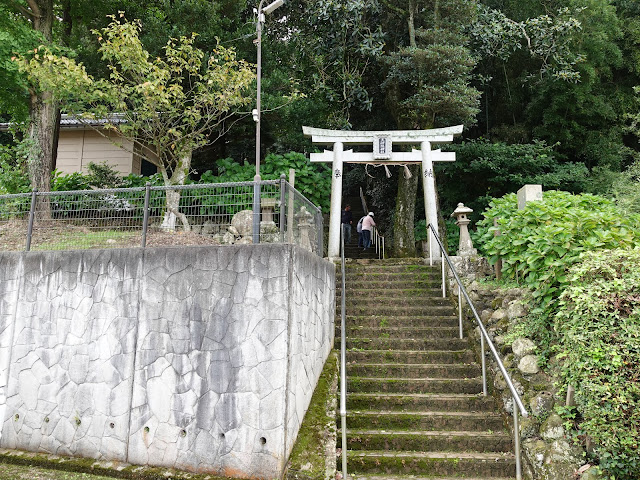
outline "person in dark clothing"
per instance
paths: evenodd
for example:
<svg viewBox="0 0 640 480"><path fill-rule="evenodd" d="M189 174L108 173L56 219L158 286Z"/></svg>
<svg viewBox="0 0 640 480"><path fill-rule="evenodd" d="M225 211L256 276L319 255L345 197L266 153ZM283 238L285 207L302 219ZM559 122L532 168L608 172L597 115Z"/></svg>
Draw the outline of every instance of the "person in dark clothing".
<svg viewBox="0 0 640 480"><path fill-rule="evenodd" d="M350 205L346 205L342 213L342 218L341 220L345 244L350 243L351 239L351 228L353 217Z"/></svg>

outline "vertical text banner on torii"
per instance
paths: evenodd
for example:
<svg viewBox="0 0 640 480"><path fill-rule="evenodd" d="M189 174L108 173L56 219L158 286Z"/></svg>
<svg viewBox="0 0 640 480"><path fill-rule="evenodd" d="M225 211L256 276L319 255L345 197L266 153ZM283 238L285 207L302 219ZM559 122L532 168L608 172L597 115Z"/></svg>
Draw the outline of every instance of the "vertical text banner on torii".
<svg viewBox="0 0 640 480"><path fill-rule="evenodd" d="M333 258L340 256L340 220L342 197L343 163L371 163L391 165L400 164L421 163L425 207L427 222L433 224L437 231L438 217L433 166L433 162L442 161L455 161L455 153L431 149L432 144L452 143L454 135L462 134L463 125L427 130L381 131L349 131L329 130L303 126L304 135L311 138L313 143L324 145L333 145L333 151L326 150L322 153L311 153L311 162L332 162L332 182L330 212L330 225L328 251L328 257ZM344 150L344 145L372 145L372 152L354 152L350 150ZM418 145L420 149L414 149L410 152L392 152L393 144L402 145ZM437 246L433 245L432 251L436 257L440 256Z"/></svg>

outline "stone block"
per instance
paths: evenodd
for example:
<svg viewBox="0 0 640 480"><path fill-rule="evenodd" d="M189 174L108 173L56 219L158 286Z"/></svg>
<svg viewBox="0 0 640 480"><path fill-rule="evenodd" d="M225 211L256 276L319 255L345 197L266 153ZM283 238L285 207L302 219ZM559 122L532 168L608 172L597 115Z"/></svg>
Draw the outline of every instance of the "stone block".
<svg viewBox="0 0 640 480"><path fill-rule="evenodd" d="M524 306L521 301L517 300L513 300L508 303L507 308L507 314L508 318L512 321L525 316L526 314L526 310Z"/></svg>
<svg viewBox="0 0 640 480"><path fill-rule="evenodd" d="M551 412L555 404L553 396L550 392L542 392L533 397L530 401L530 408L533 415L538 416L542 416L546 415Z"/></svg>
<svg viewBox="0 0 640 480"><path fill-rule="evenodd" d="M522 373L531 375L539 372L538 360L537 356L533 355L527 355L522 358L518 364L518 368Z"/></svg>
<svg viewBox="0 0 640 480"><path fill-rule="evenodd" d="M550 440L556 440L564 438L565 432L562 419L558 414L553 414L541 425L540 433L543 439Z"/></svg>
<svg viewBox="0 0 640 480"><path fill-rule="evenodd" d="M531 354L536 350L536 346L534 342L528 339L520 337L515 340L512 345L512 350L516 357L521 358L527 355Z"/></svg>
<svg viewBox="0 0 640 480"><path fill-rule="evenodd" d="M525 185L517 191L517 195L518 209L521 210L525 208L526 204L532 201L539 201L543 200L542 185Z"/></svg>

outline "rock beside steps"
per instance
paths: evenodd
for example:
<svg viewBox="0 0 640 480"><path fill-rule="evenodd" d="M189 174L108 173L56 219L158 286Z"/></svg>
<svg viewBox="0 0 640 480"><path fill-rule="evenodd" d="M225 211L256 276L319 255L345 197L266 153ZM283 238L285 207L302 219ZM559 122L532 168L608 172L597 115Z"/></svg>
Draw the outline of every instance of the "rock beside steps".
<svg viewBox="0 0 640 480"><path fill-rule="evenodd" d="M482 396L482 376L476 353L466 339L459 339L457 311L452 302L442 298L439 266L395 264L388 261L346 265L347 386L347 430L348 472L351 478L373 480L408 479L455 480L512 480L515 476L515 461L511 438L492 396ZM337 320L336 344L340 341L341 278L338 273ZM338 431L339 448L343 448Z"/></svg>

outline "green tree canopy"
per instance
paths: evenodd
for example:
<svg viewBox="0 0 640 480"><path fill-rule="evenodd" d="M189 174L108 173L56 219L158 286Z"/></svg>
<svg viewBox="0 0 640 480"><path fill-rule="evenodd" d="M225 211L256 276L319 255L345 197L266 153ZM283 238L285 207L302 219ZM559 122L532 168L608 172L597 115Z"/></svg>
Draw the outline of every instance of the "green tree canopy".
<svg viewBox="0 0 640 480"><path fill-rule="evenodd" d="M167 185L183 184L189 172L193 150L210 142L210 133L228 128L225 124L249 100L247 89L253 83L254 73L249 64L236 58L234 50L220 46L208 54L194 46L196 35L167 40L163 57L152 57L140 41L141 22L125 20L122 12L119 18L112 17L112 22L102 30L95 32L100 43L99 50L110 71L110 78L95 78L88 74L84 66L67 57L53 54L46 46L21 61L21 68L44 89L52 91L65 112L87 121L107 121L99 131L114 131L133 142L137 153L158 167ZM168 228L174 228L176 214L188 228L187 220L177 209L179 195L177 191L168 191L166 223Z"/></svg>

